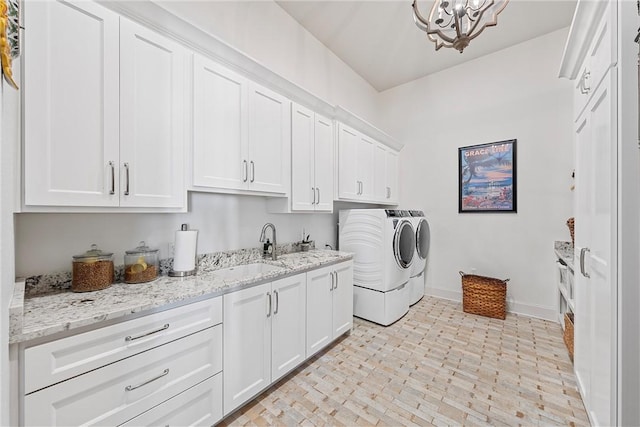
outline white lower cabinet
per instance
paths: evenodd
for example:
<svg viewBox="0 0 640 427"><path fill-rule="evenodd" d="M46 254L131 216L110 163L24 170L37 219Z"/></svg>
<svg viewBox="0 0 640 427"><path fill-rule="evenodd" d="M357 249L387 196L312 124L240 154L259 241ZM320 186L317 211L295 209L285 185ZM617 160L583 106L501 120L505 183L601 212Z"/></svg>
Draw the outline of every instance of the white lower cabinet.
<svg viewBox="0 0 640 427"><path fill-rule="evenodd" d="M128 422L138 425L158 425L154 420L162 420L162 424L198 424L211 425L222 418L222 297L217 297L41 344L25 348L22 358L22 366L25 394L23 398L21 424L26 426L119 425ZM186 406L193 408L187 412Z"/></svg>
<svg viewBox="0 0 640 427"><path fill-rule="evenodd" d="M315 270L307 273L307 307L306 330L306 352L308 358L323 348L336 338L351 329L353 322L353 263L349 261Z"/></svg>
<svg viewBox="0 0 640 427"><path fill-rule="evenodd" d="M224 295L224 357L225 367L224 396L224 414L227 415L305 360L306 273L294 276Z"/></svg>
<svg viewBox="0 0 640 427"><path fill-rule="evenodd" d="M28 426L99 425L119 425L160 404L182 391L193 386L222 371L222 326L218 325L120 361L25 396L24 407L24 424Z"/></svg>

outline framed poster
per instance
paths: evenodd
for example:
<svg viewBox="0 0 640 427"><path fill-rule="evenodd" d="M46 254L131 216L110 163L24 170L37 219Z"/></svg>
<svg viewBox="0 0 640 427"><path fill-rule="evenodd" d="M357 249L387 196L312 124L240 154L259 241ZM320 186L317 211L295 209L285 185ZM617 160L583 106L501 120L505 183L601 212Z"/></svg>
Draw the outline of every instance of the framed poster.
<svg viewBox="0 0 640 427"><path fill-rule="evenodd" d="M458 148L459 178L459 213L478 212L517 212L516 161L516 139L465 147Z"/></svg>

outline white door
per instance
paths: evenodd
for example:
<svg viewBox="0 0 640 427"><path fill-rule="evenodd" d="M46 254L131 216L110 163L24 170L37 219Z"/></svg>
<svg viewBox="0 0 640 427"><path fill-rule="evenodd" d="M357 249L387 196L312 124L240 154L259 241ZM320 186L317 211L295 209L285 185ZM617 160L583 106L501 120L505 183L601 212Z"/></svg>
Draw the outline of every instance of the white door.
<svg viewBox="0 0 640 427"><path fill-rule="evenodd" d="M224 339L224 415L228 414L269 385L271 377L271 321L272 305L271 282L224 295L223 299L224 309L223 333Z"/></svg>
<svg viewBox="0 0 640 427"><path fill-rule="evenodd" d="M187 61L187 52L179 44L131 21L121 18L120 27L120 114L121 136L120 148L121 206L136 207L182 207L184 203L184 180L183 151L185 138L184 128L185 69Z"/></svg>
<svg viewBox="0 0 640 427"><path fill-rule="evenodd" d="M580 249L586 246L590 240L591 226L591 219L589 213L591 202L591 185L592 175L586 172L591 168L591 155L590 120L586 113L578 122L576 133L576 173L575 178L576 182L575 217L575 261L580 260ZM583 396L587 398L590 388L591 366L591 352L592 318L593 314L591 306L591 287L589 281L580 271L580 264L576 261L575 282L575 304L576 308L574 322L574 368L579 386Z"/></svg>
<svg viewBox="0 0 640 427"><path fill-rule="evenodd" d="M338 186L339 198L348 199L356 199L360 198L361 186L358 176L357 164L358 158L359 136L355 131L344 125L340 124L338 128Z"/></svg>
<svg viewBox="0 0 640 427"><path fill-rule="evenodd" d="M387 147L379 143L375 145L374 152L374 159L373 186L374 200L382 202L386 202L388 193L387 186Z"/></svg>
<svg viewBox="0 0 640 427"><path fill-rule="evenodd" d="M588 173L591 177L589 202L587 206L590 230L589 239L581 249L586 249L585 272L588 276L586 286L590 287L592 320L591 353L590 410L595 425L616 425L616 340L617 298L616 259L616 211L617 199L616 170L617 166L616 107L616 70L610 72L593 96L588 107L591 134L590 143L590 160Z"/></svg>
<svg viewBox="0 0 640 427"><path fill-rule="evenodd" d="M26 205L89 206L119 206L119 182L118 175L119 153L119 92L118 15L92 2L31 1L24 3L24 26L29 29L24 32L24 151L25 201Z"/></svg>
<svg viewBox="0 0 640 427"><path fill-rule="evenodd" d="M255 84L250 84L249 97L249 186L250 190L286 194L290 177L291 157L291 101L274 92Z"/></svg>
<svg viewBox="0 0 640 427"><path fill-rule="evenodd" d="M308 358L331 342L333 337L333 272L334 265L307 272L307 289L306 352Z"/></svg>
<svg viewBox="0 0 640 427"><path fill-rule="evenodd" d="M305 347L306 297L306 275L304 273L273 282L272 287L273 308L272 313L272 354L271 381L274 382L289 372L305 360L306 351Z"/></svg>
<svg viewBox="0 0 640 427"><path fill-rule="evenodd" d="M332 326L334 338L346 332L352 328L353 324L353 261L347 262L335 265L333 270L335 273L335 280L332 299L333 299L333 319Z"/></svg>
<svg viewBox="0 0 640 427"><path fill-rule="evenodd" d="M194 55L194 90L193 185L229 189L246 189L248 184L249 165L248 154L248 111L247 100L248 82L245 78L209 59Z"/></svg>
<svg viewBox="0 0 640 427"><path fill-rule="evenodd" d="M315 140L314 148L315 158L314 170L315 174L316 200L315 211L333 212L333 187L334 183L333 179L334 175L334 128L331 120L317 114L316 113L314 130Z"/></svg>
<svg viewBox="0 0 640 427"><path fill-rule="evenodd" d="M357 153L357 172L361 185L360 198L367 200L375 200L374 185L374 158L376 143L371 139L364 135L360 135Z"/></svg>
<svg viewBox="0 0 640 427"><path fill-rule="evenodd" d="M398 203L398 179L399 169L398 171L399 154L396 150L389 148L386 154L386 164L385 168L386 174L386 201L393 203Z"/></svg>
<svg viewBox="0 0 640 427"><path fill-rule="evenodd" d="M314 153L314 126L315 116L313 112L301 106L294 104L292 108L292 183L291 206L292 210L312 211L315 209L316 193L314 174L314 166L315 162Z"/></svg>

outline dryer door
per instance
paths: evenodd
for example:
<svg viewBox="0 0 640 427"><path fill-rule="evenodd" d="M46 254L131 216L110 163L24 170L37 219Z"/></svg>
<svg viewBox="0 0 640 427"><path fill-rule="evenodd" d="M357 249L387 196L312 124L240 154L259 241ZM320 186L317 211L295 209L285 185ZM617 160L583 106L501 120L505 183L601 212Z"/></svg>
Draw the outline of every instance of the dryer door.
<svg viewBox="0 0 640 427"><path fill-rule="evenodd" d="M409 221L403 220L398 223L395 232L393 242L394 255L399 266L406 269L410 266L414 255L415 247L415 235L413 227Z"/></svg>
<svg viewBox="0 0 640 427"><path fill-rule="evenodd" d="M420 219L417 227L416 234L416 247L418 256L423 260L427 257L429 249L430 243L430 230L428 222L424 219Z"/></svg>

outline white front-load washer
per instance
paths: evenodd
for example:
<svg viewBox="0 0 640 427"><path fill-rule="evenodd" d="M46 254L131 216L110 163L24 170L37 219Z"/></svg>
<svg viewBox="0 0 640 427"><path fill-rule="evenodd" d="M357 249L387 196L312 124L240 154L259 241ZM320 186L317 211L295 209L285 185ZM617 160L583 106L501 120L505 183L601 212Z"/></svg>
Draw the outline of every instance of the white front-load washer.
<svg viewBox="0 0 640 427"><path fill-rule="evenodd" d="M423 211L417 210L408 210L415 232L415 242L416 248L412 262L409 283L410 305L417 303L424 295L425 279L424 275L425 273L426 263L430 245L430 228Z"/></svg>
<svg viewBox="0 0 640 427"><path fill-rule="evenodd" d="M403 316L409 309L409 291L408 286L415 249L415 234L409 213L401 210L367 209L351 209L339 211L339 247L341 251L352 252L354 256L354 315L384 325L389 325Z"/></svg>

